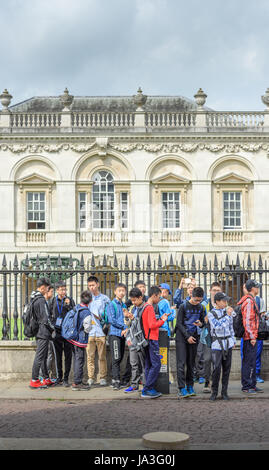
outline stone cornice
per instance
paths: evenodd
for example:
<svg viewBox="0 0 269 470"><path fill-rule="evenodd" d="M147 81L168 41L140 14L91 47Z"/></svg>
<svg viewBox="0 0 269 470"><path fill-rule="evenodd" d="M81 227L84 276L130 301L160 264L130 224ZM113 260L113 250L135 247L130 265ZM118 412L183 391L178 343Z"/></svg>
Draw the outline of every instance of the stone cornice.
<svg viewBox="0 0 269 470"><path fill-rule="evenodd" d="M114 150L121 153L129 153L136 150L143 150L150 153L179 153L177 152L192 153L198 151L208 151L214 153L224 152L231 153L237 153L242 151L249 152L257 152L261 150L266 151L269 157L269 135L219 136L196 136L154 136L150 135L138 136L117 136L107 136L105 144L98 137L92 138L81 136L72 136L68 137L64 136L29 136L25 137L9 136L5 139L0 137L0 150L5 151L9 151L14 154L29 153L58 153L62 151L73 151L77 153L85 153L96 148L100 151L105 147L107 152Z"/></svg>

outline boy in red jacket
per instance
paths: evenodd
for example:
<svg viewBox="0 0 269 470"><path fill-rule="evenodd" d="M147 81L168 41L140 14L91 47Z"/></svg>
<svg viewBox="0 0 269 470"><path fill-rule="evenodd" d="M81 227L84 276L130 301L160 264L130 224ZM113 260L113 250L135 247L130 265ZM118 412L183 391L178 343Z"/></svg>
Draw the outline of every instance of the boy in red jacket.
<svg viewBox="0 0 269 470"><path fill-rule="evenodd" d="M262 390L256 387L256 365L257 341L259 322L259 311L254 297L258 294L261 284L254 280L249 279L245 284L247 295L243 296L237 305L242 305L241 309L242 313L243 323L245 331L243 338L243 353L241 375L242 391L249 394L254 394Z"/></svg>
<svg viewBox="0 0 269 470"><path fill-rule="evenodd" d="M167 319L169 315L165 314L157 321L154 310L153 305L158 303L160 301L161 291L158 286L152 286L149 291L149 298L147 302L147 306L142 315L142 321L145 337L149 341L149 345L145 349L145 385L142 391L141 398L156 398L162 395L158 392L154 388L156 382L160 371L161 365L159 350L159 329Z"/></svg>

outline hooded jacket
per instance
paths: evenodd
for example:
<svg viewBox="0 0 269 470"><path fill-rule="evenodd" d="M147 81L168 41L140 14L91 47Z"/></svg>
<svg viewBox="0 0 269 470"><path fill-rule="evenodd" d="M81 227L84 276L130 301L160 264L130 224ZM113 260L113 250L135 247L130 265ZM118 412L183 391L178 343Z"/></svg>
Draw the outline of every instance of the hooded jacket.
<svg viewBox="0 0 269 470"><path fill-rule="evenodd" d="M243 338L245 340L256 340L258 335L259 321L259 310L255 298L251 294L247 294L241 298L237 305L242 305L241 307L243 322L243 324L245 331Z"/></svg>
<svg viewBox="0 0 269 470"><path fill-rule="evenodd" d="M52 338L51 334L54 330L53 324L51 322L49 314L49 310L48 305L44 296L38 291L32 291L30 298L30 302L34 301L33 308L35 314L39 325L38 334L37 332L36 338L45 339L50 339Z"/></svg>

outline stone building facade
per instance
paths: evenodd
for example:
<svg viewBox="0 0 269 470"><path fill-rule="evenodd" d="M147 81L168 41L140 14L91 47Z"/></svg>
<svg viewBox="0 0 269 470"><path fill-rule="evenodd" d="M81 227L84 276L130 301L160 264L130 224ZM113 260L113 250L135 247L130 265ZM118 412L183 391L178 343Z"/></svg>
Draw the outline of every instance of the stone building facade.
<svg viewBox="0 0 269 470"><path fill-rule="evenodd" d="M250 112L240 111L220 112L205 107L206 95L200 88L192 100L179 96L145 96L140 89L135 96L107 97L73 97L67 90L58 97L35 97L11 106L11 95L5 90L0 97L2 108L0 115L0 158L1 164L0 187L1 214L0 235L0 249L2 253L17 254L21 260L27 252L31 256L48 254L102 256L106 253L107 257L143 254L162 255L194 254L198 256L236 254L268 257L269 206L269 90L263 95L264 111Z"/></svg>

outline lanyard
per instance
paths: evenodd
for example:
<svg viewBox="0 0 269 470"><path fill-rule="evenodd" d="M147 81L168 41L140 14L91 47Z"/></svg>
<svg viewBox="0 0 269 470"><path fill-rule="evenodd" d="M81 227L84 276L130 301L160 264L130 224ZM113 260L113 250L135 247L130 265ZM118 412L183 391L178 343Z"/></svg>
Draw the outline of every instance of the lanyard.
<svg viewBox="0 0 269 470"><path fill-rule="evenodd" d="M63 308L64 299L61 300L61 309L59 306L58 300L58 296L56 296L56 298L57 308L60 316L61 316Z"/></svg>

